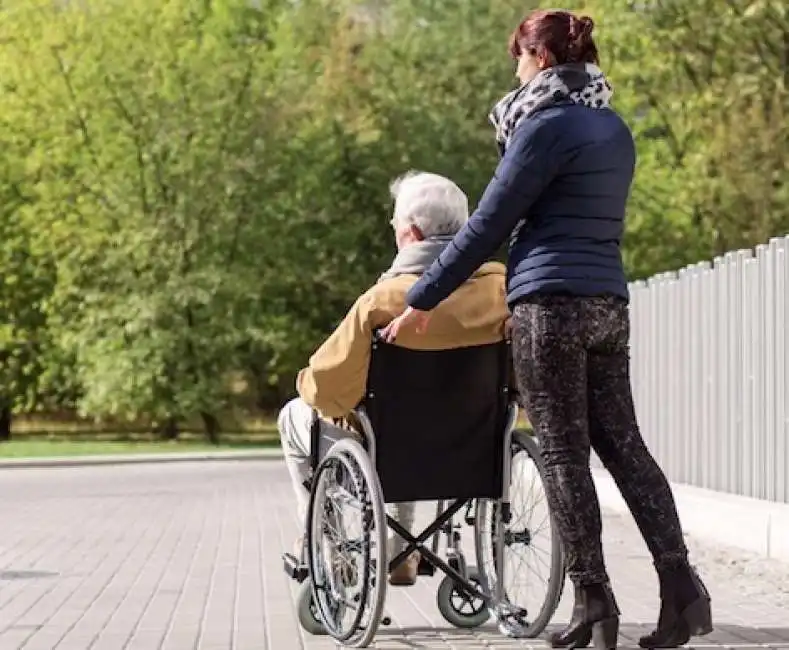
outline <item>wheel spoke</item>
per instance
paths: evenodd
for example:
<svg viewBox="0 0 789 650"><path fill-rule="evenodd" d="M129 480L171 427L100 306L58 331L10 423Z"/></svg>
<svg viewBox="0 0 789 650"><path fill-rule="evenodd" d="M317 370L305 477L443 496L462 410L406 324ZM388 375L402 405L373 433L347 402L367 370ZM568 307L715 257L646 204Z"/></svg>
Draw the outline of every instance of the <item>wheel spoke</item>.
<svg viewBox="0 0 789 650"><path fill-rule="evenodd" d="M564 583L564 571L561 547L548 509L543 480L544 472L539 450L535 441L523 432L517 431L513 434L511 473L509 498L512 516L506 525L499 518L500 502L495 500L478 500L475 524L475 543L478 565L484 588L487 592L496 595L497 585L501 583L504 603L493 603L494 608L499 606L500 618L510 620L523 636L533 637L539 634L549 622L558 605ZM530 623L525 620L528 611L534 613ZM498 576L497 569L500 560L502 573ZM499 547L504 556L499 559ZM502 546L497 545L501 535Z"/></svg>

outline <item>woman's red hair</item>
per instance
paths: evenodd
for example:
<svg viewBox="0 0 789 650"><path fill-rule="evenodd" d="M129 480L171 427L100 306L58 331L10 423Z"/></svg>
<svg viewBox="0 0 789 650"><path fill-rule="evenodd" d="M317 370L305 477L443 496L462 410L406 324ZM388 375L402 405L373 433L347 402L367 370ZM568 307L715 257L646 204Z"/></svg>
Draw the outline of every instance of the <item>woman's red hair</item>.
<svg viewBox="0 0 789 650"><path fill-rule="evenodd" d="M569 63L599 63L598 51L592 36L594 21L588 16L577 16L570 12L562 10L537 10L528 15L510 36L509 51L512 57L518 59L524 51L534 54L546 53L552 57L552 63L559 65Z"/></svg>

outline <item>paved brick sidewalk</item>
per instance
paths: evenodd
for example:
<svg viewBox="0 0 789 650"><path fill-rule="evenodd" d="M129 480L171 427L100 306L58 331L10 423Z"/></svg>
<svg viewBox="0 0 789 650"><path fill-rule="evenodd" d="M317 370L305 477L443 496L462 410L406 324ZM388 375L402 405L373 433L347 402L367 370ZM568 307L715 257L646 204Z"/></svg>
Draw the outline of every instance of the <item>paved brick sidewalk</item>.
<svg viewBox="0 0 789 650"><path fill-rule="evenodd" d="M305 636L299 629L292 600L296 590L281 570L280 554L298 532L285 468L277 461L226 461L161 465L15 470L0 473L0 650L296 650L334 647L328 639ZM789 648L789 566L692 543L696 559L707 577L715 600L716 632L695 648ZM441 618L435 606L436 578L409 589L390 590L388 607L395 624L380 631L376 648L515 648L544 647L540 640L527 643L504 639L489 628L470 635L451 628ZM647 555L630 521L608 515L605 524L609 563L623 614L622 647L632 647L632 640L650 626L656 613L656 586ZM565 598L556 620L566 619L570 606Z"/></svg>

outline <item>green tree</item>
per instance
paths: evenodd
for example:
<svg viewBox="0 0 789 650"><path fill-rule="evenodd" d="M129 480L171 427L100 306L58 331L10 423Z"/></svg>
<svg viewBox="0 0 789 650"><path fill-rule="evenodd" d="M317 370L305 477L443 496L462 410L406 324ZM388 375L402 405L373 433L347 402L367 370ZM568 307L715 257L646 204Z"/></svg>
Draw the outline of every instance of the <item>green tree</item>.
<svg viewBox="0 0 789 650"><path fill-rule="evenodd" d="M165 3L137 0L132 2L55 7L49 3L20 3L2 26L6 33L3 66L13 92L3 106L37 147L28 158L29 171L37 180L38 201L27 207L41 238L58 262L58 282L50 308L59 315L56 334L59 345L76 356L83 393L79 406L86 415L137 418L145 416L165 425L199 413L212 440L218 433L217 415L228 397L227 373L233 368L253 314L244 313L255 280L251 272L257 248L265 242L266 209L259 206L274 176L262 172L275 158L277 103L268 86L272 73L267 56L278 15L275 3L252 10L246 2L207 3L185 0Z"/></svg>
<svg viewBox="0 0 789 650"><path fill-rule="evenodd" d="M0 115L5 166L0 172L3 291L0 295L0 429L13 411L72 404L85 416L146 421L173 437L184 423L199 421L213 441L226 414L238 405L271 409L292 392L294 375L355 299L390 262L395 246L386 224L391 212L388 182L411 168L432 171L454 178L476 202L498 161L487 112L516 81L505 47L511 31L527 9L501 0L426 1L288 0L193 0L61 3L10 0L0 23ZM595 17L604 66L615 87L615 105L634 130L639 156L624 246L625 264L635 279L789 231L785 153L787 142L787 21L778 0L663 0L637 5L627 0L590 0L572 7Z"/></svg>
<svg viewBox="0 0 789 650"><path fill-rule="evenodd" d="M582 7L599 20L602 51L617 91L616 104L634 128L639 148L639 163L626 242L626 260L634 277L642 277L741 247L749 247L788 230L786 177L787 123L787 74L789 27L784 4L770 0L664 0L638 4L623 0L592 0Z"/></svg>
<svg viewBox="0 0 789 650"><path fill-rule="evenodd" d="M6 168L3 175L4 185L0 186L0 203L3 213L0 217L0 265L3 275L0 296L0 441L10 439L13 413L33 410L40 402L42 376L45 370L43 363L48 345L46 325L45 304L51 294L54 282L54 270L51 264L36 258L31 241L31 233L21 217L20 207L26 200L10 169Z"/></svg>

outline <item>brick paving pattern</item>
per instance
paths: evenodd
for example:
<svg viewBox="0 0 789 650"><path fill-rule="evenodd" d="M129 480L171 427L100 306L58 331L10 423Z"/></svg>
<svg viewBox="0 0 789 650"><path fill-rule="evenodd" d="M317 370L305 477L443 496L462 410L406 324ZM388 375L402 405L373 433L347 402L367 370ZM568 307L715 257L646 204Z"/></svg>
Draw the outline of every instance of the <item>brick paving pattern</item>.
<svg viewBox="0 0 789 650"><path fill-rule="evenodd" d="M335 647L329 638L308 636L299 629L294 606L296 587L282 572L280 556L283 548L291 548L298 529L287 473L279 461L229 461L114 467L4 470L0 477L0 650L315 650ZM789 566L689 540L714 597L716 632L692 648L789 648ZM374 648L542 648L544 642L503 639L491 626L472 632L457 631L443 621L434 603L438 578L424 579L412 589L389 589L387 608L394 625L380 630ZM623 616L620 648L634 647L634 639L650 627L656 615L656 583L646 551L629 519L607 514L605 528L608 561ZM555 622L567 619L570 605L567 590Z"/></svg>

